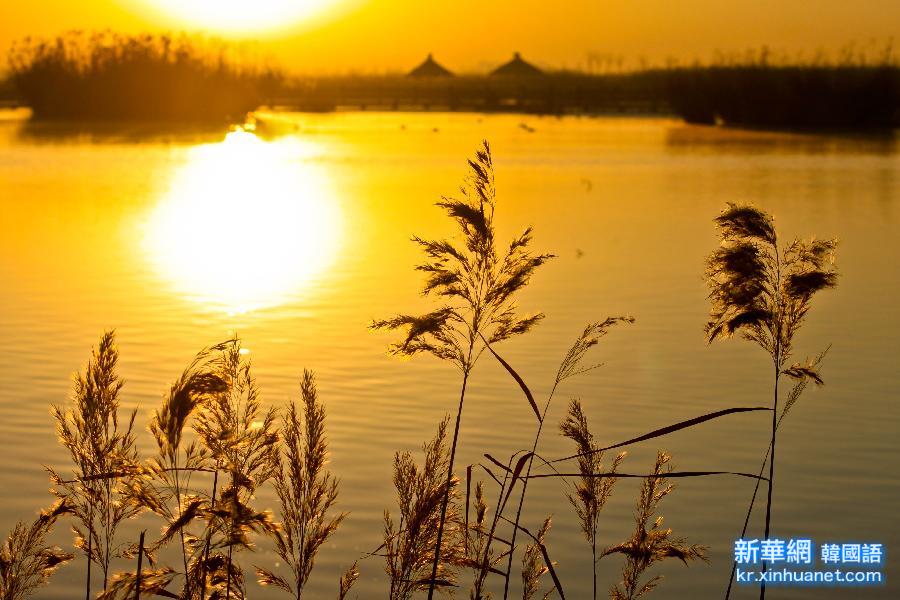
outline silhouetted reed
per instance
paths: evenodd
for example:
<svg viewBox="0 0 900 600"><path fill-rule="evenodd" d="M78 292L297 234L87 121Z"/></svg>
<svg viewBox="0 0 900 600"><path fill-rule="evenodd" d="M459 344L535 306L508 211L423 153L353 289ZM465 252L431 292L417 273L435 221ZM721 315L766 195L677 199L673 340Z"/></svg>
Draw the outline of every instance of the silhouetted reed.
<svg viewBox="0 0 900 600"><path fill-rule="evenodd" d="M669 483L666 477L671 471L670 456L664 452L658 451L652 475L644 479L635 512L635 531L629 540L606 549L601 556L617 553L625 555L625 564L623 570L623 578L620 584L610 589L610 597L614 600L634 600L653 590L661 582L662 576L655 576L645 582L641 582L642 575L655 563L671 558L677 558L686 564L690 561L699 559L706 561L707 550L704 546L688 545L684 539L679 537L672 537L672 530L663 528L663 517L657 516L648 530L648 525L658 511L659 504L663 498L672 492L674 485Z"/></svg>
<svg viewBox="0 0 900 600"><path fill-rule="evenodd" d="M731 125L776 129L802 130L839 129L863 131L870 130L890 130L898 125L897 109L900 104L900 68L888 62L879 64L797 65L746 64L683 68L666 73L668 84L668 101L676 114L693 123L712 124L718 121Z"/></svg>
<svg viewBox="0 0 900 600"><path fill-rule="evenodd" d="M136 411L132 412L125 425L119 422L119 393L124 385L117 373L118 357L114 332L108 331L103 335L84 372L76 376L71 407L54 406L53 411L60 443L67 449L74 466L72 479L63 478L55 470L48 468L53 487L52 493L65 503L80 525L74 526L75 545L87 557L86 598L91 596L91 563L98 564L103 574L103 589L107 587L110 563L114 553L116 532L120 523L135 514L138 509L128 502L124 502L120 482L126 486L136 472L138 460L133 429Z"/></svg>
<svg viewBox="0 0 900 600"><path fill-rule="evenodd" d="M106 31L91 33L73 32L48 40L26 38L13 45L8 60L10 77L22 98L37 118L106 119L223 120L229 118L240 118L260 105L264 96L281 78L277 73L242 65L228 46L185 35L123 35Z"/></svg>
<svg viewBox="0 0 900 600"><path fill-rule="evenodd" d="M492 540L491 534L485 526L488 507L484 491L484 483L480 481L476 483L472 516L475 518L470 520L470 505L471 467L467 469L467 484L463 534L464 538L465 562L473 571L473 582L470 594L471 600L479 600L490 596L485 594L487 574L493 570L500 558L495 555L490 546Z"/></svg>
<svg viewBox="0 0 900 600"><path fill-rule="evenodd" d="M273 534L278 555L290 570L292 579L288 580L267 569L256 567L259 584L276 586L299 600L313 568L318 550L338 528L347 513L332 513L338 494L338 481L327 469L327 441L325 435L325 408L318 400L313 372L306 370L301 381L302 412L298 413L296 404L292 400L281 418L281 454L275 456L275 468L272 481L280 502L281 514L280 529ZM358 575L355 566L341 579L340 596L345 596Z"/></svg>
<svg viewBox="0 0 900 600"><path fill-rule="evenodd" d="M447 481L445 474L450 464L450 450L447 443L448 416L441 421L433 439L423 446L424 461L420 468L409 452L396 453L394 459L393 480L397 495L399 521L395 521L391 513L384 511L384 541L382 548L386 563L385 569L390 581L389 600L409 600L418 591L428 590L434 586L455 586L456 566L465 564L465 550L463 546L456 504L458 479L454 478ZM435 555L439 556L436 577L432 572ZM451 498L451 502L445 505L445 498ZM440 552L435 551L439 540Z"/></svg>
<svg viewBox="0 0 900 600"><path fill-rule="evenodd" d="M200 351L166 394L161 408L155 411L149 426L157 445L157 456L146 461L143 476L132 483L129 493L131 502L142 510L151 511L163 519L164 527L161 537L148 549L151 553L166 544L175 536L179 537L183 570L181 574L183 589L182 597L186 600L193 600L198 592L197 569L191 567L206 561L197 561L204 549L203 540L187 530L193 522L209 506L211 500L191 490L191 477L195 472L208 469L209 452L195 441L182 445L184 433L190 419L199 408L215 394L229 393L229 382L223 378L219 368L214 362L231 341Z"/></svg>
<svg viewBox="0 0 900 600"><path fill-rule="evenodd" d="M582 477L576 484L575 492L567 495L578 517L584 535L591 547L592 559L592 581L593 599L597 598L597 533L600 513L608 500L617 479L613 477L596 477L604 472L603 453L595 442L579 400L573 399L570 403L567 416L560 426L561 434L575 442L579 456L577 460ZM609 472L614 475L627 454L621 451L614 459Z"/></svg>
<svg viewBox="0 0 900 600"><path fill-rule="evenodd" d="M53 572L60 566L73 559L74 555L54 546L49 546L45 540L60 516L72 513L72 508L61 498L50 509L41 512L37 519L30 524L19 522L9 534L0 549L0 599L5 600L22 600L47 583Z"/></svg>
<svg viewBox="0 0 900 600"><path fill-rule="evenodd" d="M553 385L541 412L537 411L537 405L530 390L520 375L489 346L490 351L519 385L532 407L537 417L538 421L531 451L527 458L527 463L519 497L511 534L512 547L507 560L507 566L504 584L504 599L508 597L509 585L516 540L529 481L547 413L558 388L566 380L591 371L600 366L599 364L585 365L584 359L591 348L598 344L599 340L607 334L610 328L620 323L634 323L635 319L629 316L612 317L587 325L580 335L569 349L561 362ZM495 517L495 528L502 509L506 506L502 506Z"/></svg>
<svg viewBox="0 0 900 600"><path fill-rule="evenodd" d="M469 161L470 174L461 190L461 198L445 198L438 204L457 225L462 238L461 246L448 240L427 240L417 237L412 238L425 253L426 261L416 268L427 275L422 294L441 299L442 305L422 316L404 315L371 323L374 329L399 329L405 332L405 338L391 346L391 353L406 356L427 352L458 367L462 376L457 412L447 469L447 485L435 542L429 599L433 597L439 567L446 513L448 509L456 450L468 379L479 357L487 346L525 333L544 317L542 313L519 316L514 297L530 281L531 275L553 255L532 253L528 250L533 235L530 227L511 242L507 249L498 251L494 231L494 218L496 195L492 157L488 143L484 142L474 159Z"/></svg>
<svg viewBox="0 0 900 600"><path fill-rule="evenodd" d="M233 596L243 598L245 594L242 570L234 561L234 553L253 548L249 532L268 533L276 531L270 513L257 511L250 504L257 490L272 477L276 470L278 450L275 428L276 414L274 408L263 410L249 360L245 358L240 342L236 339L223 345L214 364L219 378L225 383L225 387L209 394L197 415L195 429L215 465L216 472L221 471L227 478L219 497L211 496L205 520L205 543L200 565L193 566L201 575L200 589L209 588L228 600ZM212 586L207 586L206 577L212 578ZM210 553L210 548L223 554Z"/></svg>
<svg viewBox="0 0 900 600"><path fill-rule="evenodd" d="M544 564L541 548L545 538L551 527L552 519L549 515L544 521L537 533L535 542L527 545L523 555L521 576L523 584L523 600L531 600L541 590L541 577L549 571L548 565ZM547 600L555 591L551 589L542 596L543 600Z"/></svg>
<svg viewBox="0 0 900 600"><path fill-rule="evenodd" d="M834 287L837 282L837 274L833 266L836 240L796 240L783 247L779 247L773 218L755 207L729 204L727 209L715 220L720 232L721 246L708 257L706 273L710 289L711 317L705 328L708 342L741 333L744 338L757 344L768 354L772 362L774 395L772 412L771 439L768 450L769 476L764 536L768 538L770 531L776 452L776 436L779 420L779 385L782 374L798 383L789 395L790 408L805 388L807 381L823 384L817 370L823 354L816 360L788 365L793 349L793 340L810 309L813 296L820 291ZM764 582L761 586L761 598L766 594Z"/></svg>

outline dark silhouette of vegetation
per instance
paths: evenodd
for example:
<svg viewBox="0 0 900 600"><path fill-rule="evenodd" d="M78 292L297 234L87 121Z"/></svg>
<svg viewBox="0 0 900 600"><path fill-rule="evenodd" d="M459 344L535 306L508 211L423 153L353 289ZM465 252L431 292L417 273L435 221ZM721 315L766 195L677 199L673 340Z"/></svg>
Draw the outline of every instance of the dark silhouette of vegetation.
<svg viewBox="0 0 900 600"><path fill-rule="evenodd" d="M59 517L72 512L71 507L63 500L59 500L48 510L42 511L36 520L30 524L19 522L10 533L0 548L0 597L4 600L22 600L44 585L57 568L73 559L74 555L54 546L47 545L46 539Z"/></svg>
<svg viewBox="0 0 900 600"><path fill-rule="evenodd" d="M299 599L313 568L318 550L337 529L346 517L346 513L331 514L338 495L338 481L327 470L327 441L325 435L325 409L318 399L314 374L305 370L301 384L302 407L299 413L293 400L282 415L281 432L281 451L274 458L273 484L281 505L281 526L274 533L277 553L291 571L292 580L286 580L268 569L256 568L260 584L275 586ZM346 586L345 595L355 579L352 575L355 565L342 580L341 589Z"/></svg>
<svg viewBox="0 0 900 600"><path fill-rule="evenodd" d="M239 119L260 105L265 97L280 81L280 75L272 70L241 64L227 45L209 43L197 37L162 35L124 35L107 32L89 34L74 32L49 40L27 38L11 47L8 62L10 77L24 103L31 107L35 118L107 120L173 120L196 121Z"/></svg>
<svg viewBox="0 0 900 600"><path fill-rule="evenodd" d="M774 395L772 412L771 439L767 453L769 469L765 524L765 538L769 537L774 483L776 448L776 434L779 423L779 384L783 374L796 382L781 413L783 418L810 381L820 385L824 382L818 372L824 353L815 359L787 366L793 350L793 338L801 327L811 307L811 299L820 291L834 287L837 282L834 260L835 240L796 239L784 247L779 247L774 221L770 215L752 206L729 204L727 209L715 220L720 232L721 246L708 257L706 273L710 289L711 316L705 330L709 343L739 333L747 340L756 343L768 354L772 361ZM766 594L764 581L761 585L761 598Z"/></svg>
<svg viewBox="0 0 900 600"><path fill-rule="evenodd" d="M462 245L456 245L448 240L430 240L414 237L426 256L426 262L416 268L427 275L423 293L440 299L443 305L423 316L403 315L372 323L374 329L400 329L405 331L405 338L392 346L391 351L398 355L410 356L420 353L428 353L457 367L463 375L447 471L447 487L442 513L446 513L449 503L454 463L468 379L478 359L488 346L526 333L544 317L543 313L519 316L515 302L516 293L529 283L533 272L551 258L551 254L532 254L528 248L533 237L529 227L503 250L498 250L494 232L495 192L493 163L488 143L484 142L475 159L469 161L470 174L460 198L445 198L438 204L456 224L462 237ZM440 561L444 523L442 514L437 531L429 597L433 597Z"/></svg>
<svg viewBox="0 0 900 600"><path fill-rule="evenodd" d="M699 545L688 545L684 539L679 537L672 537L672 530L663 528L663 518L659 515L647 529L650 521L658 511L658 507L662 499L673 491L675 485L668 483L667 476L671 471L669 463L671 456L662 451L658 451L652 475L644 479L635 512L635 531L629 540L606 549L602 555L618 553L626 555L622 582L610 590L610 599L615 600L636 600L654 589L660 583L661 577L656 576L641 584L641 575L655 563L671 558L676 558L685 563L698 559L706 561L707 549Z"/></svg>
<svg viewBox="0 0 900 600"><path fill-rule="evenodd" d="M900 68L891 64L874 65L786 66L755 64L751 65L699 67L674 70L668 74L668 101L673 111L690 123L709 124L720 122L730 125L787 130L888 130L900 125Z"/></svg>
<svg viewBox="0 0 900 600"><path fill-rule="evenodd" d="M603 454L596 443L579 400L573 399L570 403L567 417L560 425L561 433L575 443L579 454L578 464L582 479L577 482L575 492L568 495L568 499L573 506L579 519L584 536L591 546L592 562L592 583L593 599L597 598L597 552L599 517L601 512L612 493L613 487L617 481L615 477L603 478L595 477L605 470L602 462ZM609 472L614 474L627 454L622 451L614 458Z"/></svg>
<svg viewBox="0 0 900 600"><path fill-rule="evenodd" d="M74 466L74 479L68 480L52 469L48 469L53 486L52 492L67 505L80 524L72 527L76 536L75 545L87 557L86 598L91 596L91 564L98 564L103 574L103 590L107 588L110 563L115 551L115 535L120 523L136 514L137 509L123 500L123 486L127 489L129 479L136 473L137 461L136 439L133 429L136 411L131 413L126 423L119 423L119 394L123 384L117 373L118 357L114 333L110 331L104 334L84 373L76 376L71 408L55 406L53 410L60 442L68 451ZM120 474L114 478L95 478L106 473Z"/></svg>
<svg viewBox="0 0 900 600"><path fill-rule="evenodd" d="M424 76L410 77L403 74L286 77L278 70L245 63L231 46L185 35L134 35L70 32L51 40L26 38L13 46L8 56L8 80L0 86L0 100L11 106L19 102L31 107L35 117L80 120L173 120L197 122L235 120L264 105L311 111L330 111L345 108L392 110L410 109L551 114L675 114L692 123L729 125L788 130L886 131L900 126L900 71L890 46L873 54L847 49L835 58L774 57L766 48L736 57L722 57L711 63L649 65L646 61L626 69L622 58L608 62L613 68L588 72L564 70L542 72L540 76L514 75L501 77L472 74L438 76L440 67L424 70Z"/></svg>

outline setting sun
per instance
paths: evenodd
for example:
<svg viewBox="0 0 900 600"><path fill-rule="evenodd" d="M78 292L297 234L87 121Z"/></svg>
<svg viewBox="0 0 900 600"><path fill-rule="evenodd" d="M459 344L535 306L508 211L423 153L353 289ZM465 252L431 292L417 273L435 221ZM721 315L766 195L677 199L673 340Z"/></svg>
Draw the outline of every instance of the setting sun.
<svg viewBox="0 0 900 600"><path fill-rule="evenodd" d="M191 26L225 32L257 32L288 27L320 13L336 2L329 0L256 0L252 3L241 0L143 0Z"/></svg>
<svg viewBox="0 0 900 600"><path fill-rule="evenodd" d="M175 176L169 193L157 207L150 219L147 233L147 251L161 273L177 290L193 300L236 313L279 304L307 287L331 262L339 241L339 212L324 175L307 162L317 149L296 139L265 143L249 131L238 130L228 134L223 142L195 148L189 161Z"/></svg>

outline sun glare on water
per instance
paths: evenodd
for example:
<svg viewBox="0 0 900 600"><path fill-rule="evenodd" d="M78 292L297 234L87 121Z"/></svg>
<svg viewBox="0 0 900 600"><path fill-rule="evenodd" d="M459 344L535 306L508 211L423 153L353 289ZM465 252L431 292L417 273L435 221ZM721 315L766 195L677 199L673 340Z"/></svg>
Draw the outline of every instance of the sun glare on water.
<svg viewBox="0 0 900 600"><path fill-rule="evenodd" d="M287 27L311 18L328 9L333 2L326 0L144 0L150 2L158 9L191 25L226 32L256 32Z"/></svg>
<svg viewBox="0 0 900 600"><path fill-rule="evenodd" d="M340 212L324 170L308 161L317 148L293 138L267 143L246 130L230 132L222 143L199 146L192 150L189 160L175 176L169 191L150 216L145 242L152 261L177 290L193 300L235 313L279 305L307 290L334 259L341 236Z"/></svg>

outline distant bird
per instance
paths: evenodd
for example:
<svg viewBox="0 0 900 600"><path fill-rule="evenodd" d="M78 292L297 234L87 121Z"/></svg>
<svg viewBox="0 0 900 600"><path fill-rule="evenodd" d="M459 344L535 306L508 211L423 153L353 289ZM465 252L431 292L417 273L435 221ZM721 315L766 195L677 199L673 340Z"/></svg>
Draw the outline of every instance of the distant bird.
<svg viewBox="0 0 900 600"><path fill-rule="evenodd" d="M591 192L593 187L593 184L591 180L586 178L582 178L581 183L584 187L587 192Z"/></svg>
<svg viewBox="0 0 900 600"><path fill-rule="evenodd" d="M519 124L519 128L520 128L529 133L532 133L536 131L535 128L534 128L523 122Z"/></svg>
<svg viewBox="0 0 900 600"><path fill-rule="evenodd" d="M437 133L439 132L439 128L438 127L434 127L432 130L432 132Z"/></svg>
<svg viewBox="0 0 900 600"><path fill-rule="evenodd" d="M584 256L584 252L582 249L578 248L576 248L576 258L579 259L583 257Z"/></svg>

